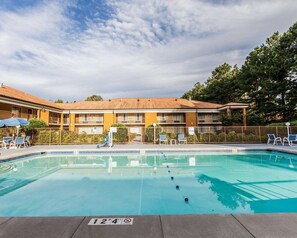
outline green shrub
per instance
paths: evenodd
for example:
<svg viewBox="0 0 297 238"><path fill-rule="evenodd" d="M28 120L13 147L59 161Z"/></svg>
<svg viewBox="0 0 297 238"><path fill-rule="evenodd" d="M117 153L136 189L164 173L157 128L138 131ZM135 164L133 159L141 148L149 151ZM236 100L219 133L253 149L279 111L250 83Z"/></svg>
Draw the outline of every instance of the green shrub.
<svg viewBox="0 0 297 238"><path fill-rule="evenodd" d="M38 144L49 144L50 142L50 131L48 130L39 130L35 138L35 142Z"/></svg>
<svg viewBox="0 0 297 238"><path fill-rule="evenodd" d="M146 141L151 142L153 142L154 136L154 128L152 123L151 125L149 125L146 129ZM162 127L161 126L157 124L155 130L155 138L157 142L159 138L159 134L160 135L162 131Z"/></svg>
<svg viewBox="0 0 297 238"><path fill-rule="evenodd" d="M76 144L77 142L78 136L75 132L69 131L62 130L64 131L62 131L61 140L61 144Z"/></svg>
<svg viewBox="0 0 297 238"><path fill-rule="evenodd" d="M187 142L189 143L193 143L193 144L198 142L198 138L197 138L196 134L192 135L189 135L187 138Z"/></svg>
<svg viewBox="0 0 297 238"><path fill-rule="evenodd" d="M129 138L128 133L128 129L124 124L120 124L119 123L111 125L111 127L117 127L117 132L115 133L113 133L113 142L117 142L122 143L128 142Z"/></svg>
<svg viewBox="0 0 297 238"><path fill-rule="evenodd" d="M79 144L84 144L88 143L88 137L87 133L83 131L83 132L78 135L78 140Z"/></svg>

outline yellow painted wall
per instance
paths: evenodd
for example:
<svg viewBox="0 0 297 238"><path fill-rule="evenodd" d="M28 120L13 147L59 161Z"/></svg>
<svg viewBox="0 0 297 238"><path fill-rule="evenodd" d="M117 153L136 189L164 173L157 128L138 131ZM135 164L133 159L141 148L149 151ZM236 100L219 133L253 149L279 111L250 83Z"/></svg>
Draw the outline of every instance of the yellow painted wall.
<svg viewBox="0 0 297 238"><path fill-rule="evenodd" d="M64 116L62 113L60 116L60 130L63 130L63 126Z"/></svg>
<svg viewBox="0 0 297 238"><path fill-rule="evenodd" d="M75 114L69 114L69 120L70 118L69 123L69 131L73 131L74 133L75 129Z"/></svg>
<svg viewBox="0 0 297 238"><path fill-rule="evenodd" d="M197 126L197 114L196 112L192 112L190 113L186 113L185 117L186 121L186 127L190 127Z"/></svg>
<svg viewBox="0 0 297 238"><path fill-rule="evenodd" d="M147 127L152 124L155 123L157 123L157 113L145 113L145 127Z"/></svg>
<svg viewBox="0 0 297 238"><path fill-rule="evenodd" d="M103 118L104 122L104 130L109 130L110 126L115 123L115 114L111 113L104 113L104 120Z"/></svg>
<svg viewBox="0 0 297 238"><path fill-rule="evenodd" d="M6 119L11 117L11 108L12 106L8 104L0 103L0 119Z"/></svg>
<svg viewBox="0 0 297 238"><path fill-rule="evenodd" d="M49 111L47 110L41 110L40 113L40 119L46 122L47 125L49 122Z"/></svg>

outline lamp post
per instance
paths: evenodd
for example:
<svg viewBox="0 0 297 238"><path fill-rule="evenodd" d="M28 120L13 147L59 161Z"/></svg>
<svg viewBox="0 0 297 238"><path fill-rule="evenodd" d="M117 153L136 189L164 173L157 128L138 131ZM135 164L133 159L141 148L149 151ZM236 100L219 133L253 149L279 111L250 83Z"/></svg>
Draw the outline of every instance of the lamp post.
<svg viewBox="0 0 297 238"><path fill-rule="evenodd" d="M290 129L290 122L286 122L285 124L287 128L287 133L289 139Z"/></svg>
<svg viewBox="0 0 297 238"><path fill-rule="evenodd" d="M153 123L153 144L155 144L156 130L156 123Z"/></svg>

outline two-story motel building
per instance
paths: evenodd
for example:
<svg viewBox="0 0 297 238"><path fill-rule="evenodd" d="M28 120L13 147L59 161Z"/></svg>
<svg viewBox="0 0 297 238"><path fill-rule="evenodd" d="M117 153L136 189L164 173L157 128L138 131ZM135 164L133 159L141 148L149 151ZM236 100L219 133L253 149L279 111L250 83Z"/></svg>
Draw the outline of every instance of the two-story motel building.
<svg viewBox="0 0 297 238"><path fill-rule="evenodd" d="M111 125L115 123L120 123L125 125L132 130L141 130L154 123L161 125L164 128L174 128L174 132L178 133L188 127L198 127L199 132L214 131L221 128L220 114L226 111L229 112L233 109L239 109L243 111L243 118L244 126L246 126L246 112L247 104L235 103L229 103L224 105L178 98L127 98L113 99L101 101L85 101L70 103L54 103L18 90L2 84L0 86L0 119L15 117L21 117L29 120L33 118L39 118L45 121L49 126L66 130L74 131L80 133L84 131L89 134L101 134L104 130L108 130Z"/></svg>

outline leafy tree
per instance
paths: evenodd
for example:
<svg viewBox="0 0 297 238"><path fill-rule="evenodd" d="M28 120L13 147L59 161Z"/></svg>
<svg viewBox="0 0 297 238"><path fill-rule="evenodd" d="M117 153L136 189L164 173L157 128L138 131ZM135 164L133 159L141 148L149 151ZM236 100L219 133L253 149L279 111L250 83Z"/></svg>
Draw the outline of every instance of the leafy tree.
<svg viewBox="0 0 297 238"><path fill-rule="evenodd" d="M194 87L183 95L182 98L193 98L191 99L216 103L225 104L232 101L235 101L235 99L238 95L238 87L236 79L239 72L239 68L235 65L234 67L226 63L225 63L215 68L212 72L212 76L207 79L206 84L196 83Z"/></svg>
<svg viewBox="0 0 297 238"><path fill-rule="evenodd" d="M88 97L84 100L87 101L101 101L104 99L99 95L92 95Z"/></svg>
<svg viewBox="0 0 297 238"><path fill-rule="evenodd" d="M262 117L264 123L276 120L280 118L286 120L294 116L296 104L293 94L296 96L296 76L294 76L293 70L294 60L288 60L288 50L281 44L283 36L278 33L274 33L271 37L267 39L265 43L258 47L257 47L250 53L242 67L241 72L238 78L240 87L246 96L245 101L250 103L253 111Z"/></svg>
<svg viewBox="0 0 297 238"><path fill-rule="evenodd" d="M187 92L183 94L182 98L186 99L190 99L190 98L194 100L203 100L203 91L205 87L205 85L198 82L197 82L192 89Z"/></svg>
<svg viewBox="0 0 297 238"><path fill-rule="evenodd" d="M297 24L296 22L288 31L283 34L276 32L261 45L250 52L240 70L236 65L232 68L229 64L225 63L214 69L210 78L203 84L198 83L190 90L183 95L184 98L192 97L193 99L224 104L233 101L245 102L250 104L251 106L247 113L247 121L249 125L266 124L275 121L289 121L297 117L297 111L296 109L297 101ZM226 124L232 123L233 119L225 117Z"/></svg>
<svg viewBox="0 0 297 238"><path fill-rule="evenodd" d="M205 101L222 104L225 104L229 102L235 101L237 89L238 87L236 80L237 80L237 76L239 72L237 65L233 67L230 65L226 63L223 64L215 68L212 72L212 76L207 80L205 88L202 91L202 95L203 93L202 99Z"/></svg>
<svg viewBox="0 0 297 238"><path fill-rule="evenodd" d="M62 99L58 99L53 103L63 103L63 100Z"/></svg>
<svg viewBox="0 0 297 238"><path fill-rule="evenodd" d="M27 131L28 130L31 130L39 128L43 128L48 127L48 126L45 121L41 120L43 119L34 118L29 121L30 122L28 126L26 126Z"/></svg>
<svg viewBox="0 0 297 238"><path fill-rule="evenodd" d="M26 135L30 135L33 143L35 142L38 133L37 129L40 128L45 128L49 126L41 119L35 118L34 118L29 121L30 122L28 126L24 127L23 131L24 130L26 134Z"/></svg>

